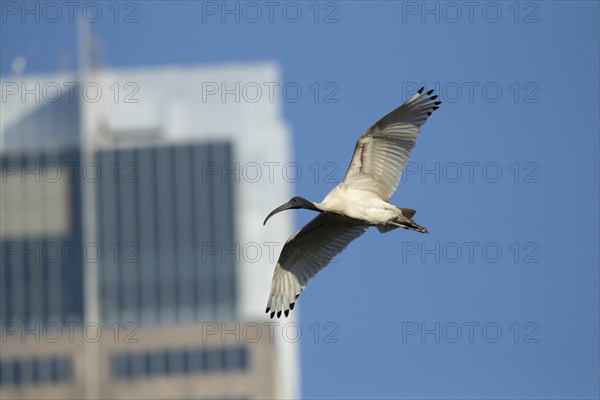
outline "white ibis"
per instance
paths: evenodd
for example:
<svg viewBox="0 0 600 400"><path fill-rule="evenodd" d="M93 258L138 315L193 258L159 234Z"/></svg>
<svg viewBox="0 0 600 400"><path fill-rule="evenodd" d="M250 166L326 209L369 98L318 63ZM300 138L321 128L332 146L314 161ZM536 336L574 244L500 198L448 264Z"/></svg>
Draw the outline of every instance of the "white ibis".
<svg viewBox="0 0 600 400"><path fill-rule="evenodd" d="M321 203L315 203L297 196L271 212L265 219L263 226L271 216L285 210L302 208L320 212L317 216L288 239L283 248L274 271L266 312L279 318L283 312L287 316L309 280L330 262L333 257L345 249L352 241L360 236L371 226L375 226L382 234L398 227L427 233L427 229L412 220L416 210L394 206L387 202L397 188L404 167L415 144L420 128L441 102L435 100L437 96L431 96L433 90L423 93L423 87L407 101L379 120L358 139L350 165L342 182L329 192Z"/></svg>

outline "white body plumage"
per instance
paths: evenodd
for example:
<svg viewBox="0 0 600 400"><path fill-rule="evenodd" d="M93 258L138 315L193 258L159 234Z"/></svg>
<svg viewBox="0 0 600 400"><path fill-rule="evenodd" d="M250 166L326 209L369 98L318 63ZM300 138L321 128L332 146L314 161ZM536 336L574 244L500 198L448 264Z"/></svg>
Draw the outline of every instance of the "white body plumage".
<svg viewBox="0 0 600 400"><path fill-rule="evenodd" d="M278 212L289 209L302 208L318 211L320 214L289 238L283 248L275 269L266 312L280 317L282 312L287 316L309 279L328 264L334 256L344 250L350 242L362 235L369 226L375 226L380 232L384 233L399 227L426 233L426 229L411 219L417 211L407 208L401 208L388 203L400 180L402 172L422 126L440 103L435 100L438 96L431 96L433 90L423 94L422 87L411 99L379 120L358 139L352 159L344 180L327 194L321 203L314 203L299 197L295 197L269 214L265 221Z"/></svg>

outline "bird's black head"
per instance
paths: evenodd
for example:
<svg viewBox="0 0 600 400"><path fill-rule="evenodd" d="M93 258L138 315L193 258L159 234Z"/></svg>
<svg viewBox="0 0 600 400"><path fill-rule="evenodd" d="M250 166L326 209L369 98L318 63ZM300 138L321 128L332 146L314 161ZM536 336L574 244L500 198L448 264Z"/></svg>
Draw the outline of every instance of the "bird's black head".
<svg viewBox="0 0 600 400"><path fill-rule="evenodd" d="M264 226L268 219L275 214L285 210L292 209L300 209L300 208L313 210L317 211L321 211L311 202L299 196L296 196L286 203L275 209L268 215L263 223Z"/></svg>
<svg viewBox="0 0 600 400"><path fill-rule="evenodd" d="M301 208L301 204L302 205L308 202L307 200L301 197L297 196L295 196L287 203L291 205L290 209L291 208Z"/></svg>

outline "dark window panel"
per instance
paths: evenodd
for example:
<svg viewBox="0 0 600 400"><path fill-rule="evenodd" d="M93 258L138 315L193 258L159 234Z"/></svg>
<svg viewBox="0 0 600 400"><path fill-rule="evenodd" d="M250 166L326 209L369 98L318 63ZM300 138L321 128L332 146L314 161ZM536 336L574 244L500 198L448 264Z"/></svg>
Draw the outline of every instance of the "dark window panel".
<svg viewBox="0 0 600 400"><path fill-rule="evenodd" d="M138 378L149 379L154 376L175 375L187 375L201 373L208 374L231 370L235 371L246 370L248 366L248 350L245 346L235 347L221 347L186 349L171 349L133 354L112 354L111 359L111 375L117 379L133 379Z"/></svg>

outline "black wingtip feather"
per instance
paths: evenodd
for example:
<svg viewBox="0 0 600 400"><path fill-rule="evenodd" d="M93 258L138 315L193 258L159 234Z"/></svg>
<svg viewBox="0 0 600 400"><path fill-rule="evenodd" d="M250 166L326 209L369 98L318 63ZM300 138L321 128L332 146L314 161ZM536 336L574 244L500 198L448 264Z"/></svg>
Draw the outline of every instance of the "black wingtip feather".
<svg viewBox="0 0 600 400"><path fill-rule="evenodd" d="M268 313L269 313L270 309L270 307L267 307L265 312Z"/></svg>
<svg viewBox="0 0 600 400"><path fill-rule="evenodd" d="M427 112L427 114L429 117L432 113L433 112Z"/></svg>
<svg viewBox="0 0 600 400"><path fill-rule="evenodd" d="M437 106L435 106L431 109L436 110L440 108Z"/></svg>
<svg viewBox="0 0 600 400"><path fill-rule="evenodd" d="M419 94L422 94L424 90L424 87L421 87L418 91Z"/></svg>
<svg viewBox="0 0 600 400"><path fill-rule="evenodd" d="M272 313L271 311L270 318L272 319L274 317L275 313L274 310Z"/></svg>
<svg viewBox="0 0 600 400"><path fill-rule="evenodd" d="M441 101L437 101L433 103L436 105L439 105L443 103Z"/></svg>
<svg viewBox="0 0 600 400"><path fill-rule="evenodd" d="M429 96L430 95L434 92L434 89L429 90L426 94L427 95Z"/></svg>
<svg viewBox="0 0 600 400"><path fill-rule="evenodd" d="M290 310L293 310L295 305L295 303L291 303L290 306Z"/></svg>
<svg viewBox="0 0 600 400"><path fill-rule="evenodd" d="M284 313L285 317L288 317L289 313L290 310L288 309L289 310L285 310Z"/></svg>
<svg viewBox="0 0 600 400"><path fill-rule="evenodd" d="M282 311L281 310L277 312L277 316L279 319L282 313Z"/></svg>
<svg viewBox="0 0 600 400"><path fill-rule="evenodd" d="M431 96L430 99L430 100L434 100L439 97L438 96L438 95L433 95L435 96Z"/></svg>

